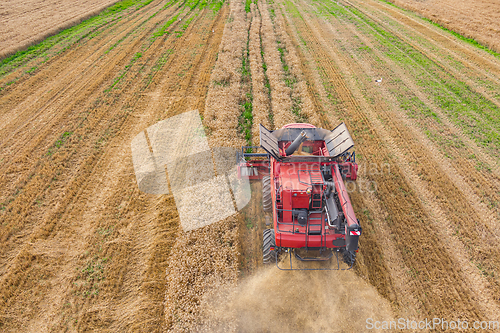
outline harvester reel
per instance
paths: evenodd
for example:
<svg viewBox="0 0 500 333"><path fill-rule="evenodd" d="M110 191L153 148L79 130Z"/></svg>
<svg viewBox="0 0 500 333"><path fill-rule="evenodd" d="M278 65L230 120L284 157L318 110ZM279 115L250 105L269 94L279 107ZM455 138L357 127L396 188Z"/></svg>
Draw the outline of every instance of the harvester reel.
<svg viewBox="0 0 500 333"><path fill-rule="evenodd" d="M266 264L274 264L276 261L276 251L275 236L274 229L265 229L263 232L263 263Z"/></svg>
<svg viewBox="0 0 500 333"><path fill-rule="evenodd" d="M270 176L264 176L262 179L263 202L263 208L264 212L272 212L272 200L271 189Z"/></svg>

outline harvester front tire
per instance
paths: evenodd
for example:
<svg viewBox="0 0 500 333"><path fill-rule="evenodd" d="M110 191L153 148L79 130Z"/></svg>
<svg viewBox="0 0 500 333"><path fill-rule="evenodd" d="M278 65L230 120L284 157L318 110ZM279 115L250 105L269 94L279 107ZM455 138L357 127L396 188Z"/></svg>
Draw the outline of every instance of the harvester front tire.
<svg viewBox="0 0 500 333"><path fill-rule="evenodd" d="M356 258L356 253L351 251L345 250L343 253L343 259L346 264L352 267L353 266L354 266Z"/></svg>
<svg viewBox="0 0 500 333"><path fill-rule="evenodd" d="M263 208L264 212L272 212L272 202L271 187L270 176L265 176L262 178Z"/></svg>
<svg viewBox="0 0 500 333"><path fill-rule="evenodd" d="M274 229L265 229L263 232L263 263L266 264L272 264L276 262L276 253L275 236ZM271 250L272 247L275 250Z"/></svg>

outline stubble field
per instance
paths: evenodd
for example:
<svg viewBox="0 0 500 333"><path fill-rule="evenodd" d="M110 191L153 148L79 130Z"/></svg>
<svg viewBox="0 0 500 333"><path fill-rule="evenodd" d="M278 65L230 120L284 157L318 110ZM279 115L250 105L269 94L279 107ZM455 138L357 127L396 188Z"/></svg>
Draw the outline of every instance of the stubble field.
<svg viewBox="0 0 500 333"><path fill-rule="evenodd" d="M0 5L0 58L3 58L31 45L44 39L49 36L74 25L100 12L105 8L117 2L117 0L80 1L70 0L38 0L26 1L4 0Z"/></svg>
<svg viewBox="0 0 500 333"><path fill-rule="evenodd" d="M381 320L403 317L417 320L437 317L452 320L484 321L500 319L499 240L500 156L500 58L463 41L416 16L384 2L349 0L331 1L297 0L209 2L199 1L121 1L95 17L48 39L25 53L4 60L0 68L0 327L1 331L251 331L364 331L366 317ZM173 195L152 196L138 191L129 144L139 132L161 120L196 109L200 112L211 145L236 147L258 142L258 123L276 129L290 122L305 122L331 129L344 120L353 137L361 172L350 198L363 228L356 270L345 272L284 272L261 266L261 236L265 226L259 195L238 215L207 227L186 233L181 229ZM260 184L252 184L253 192L259 194Z"/></svg>
<svg viewBox="0 0 500 333"><path fill-rule="evenodd" d="M425 1L411 0L392 0L390 2L418 13L424 17L452 31L457 32L465 37L474 39L493 50L500 51L500 27L498 23L500 19L500 10L497 0L491 0L467 1L464 0L454 1L443 1L429 0Z"/></svg>

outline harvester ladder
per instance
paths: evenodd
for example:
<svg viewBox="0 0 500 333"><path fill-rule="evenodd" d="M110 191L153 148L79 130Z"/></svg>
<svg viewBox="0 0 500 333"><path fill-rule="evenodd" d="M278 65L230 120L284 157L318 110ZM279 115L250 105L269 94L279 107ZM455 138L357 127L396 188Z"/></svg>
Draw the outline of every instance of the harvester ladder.
<svg viewBox="0 0 500 333"><path fill-rule="evenodd" d="M279 209L283 209L283 203L281 201L281 196L280 192L281 194L280 188L281 190L281 184L280 186L276 191L276 200L277 208Z"/></svg>
<svg viewBox="0 0 500 333"><path fill-rule="evenodd" d="M319 167L316 169L302 169L298 170L298 178L300 183L307 185L320 185L324 184L324 180L320 169ZM307 176L309 176L309 179L307 179ZM303 173L302 177L301 173Z"/></svg>
<svg viewBox="0 0 500 333"><path fill-rule="evenodd" d="M311 205L311 209L319 209L321 208L322 200L320 193L320 188L324 183L323 177L319 168L318 169L310 170L309 175L311 183L313 187L313 193Z"/></svg>
<svg viewBox="0 0 500 333"><path fill-rule="evenodd" d="M316 227L319 227L319 229L317 228L313 231L318 231L321 238L321 244L320 242L321 247L325 247L325 242L324 237L325 237L323 229L323 221L324 217L322 211L310 211L309 214L308 221L306 229L305 244L306 248L308 248L308 243L311 230L311 226ZM311 235L319 235L315 233Z"/></svg>

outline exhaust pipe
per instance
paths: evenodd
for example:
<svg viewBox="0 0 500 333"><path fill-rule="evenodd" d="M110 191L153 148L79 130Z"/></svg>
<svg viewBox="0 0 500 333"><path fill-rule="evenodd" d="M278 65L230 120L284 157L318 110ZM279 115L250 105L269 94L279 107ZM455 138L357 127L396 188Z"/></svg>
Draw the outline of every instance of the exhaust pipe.
<svg viewBox="0 0 500 333"><path fill-rule="evenodd" d="M301 131L301 132L288 148L287 148L285 152L287 157L293 154L296 150L307 138L305 131Z"/></svg>

